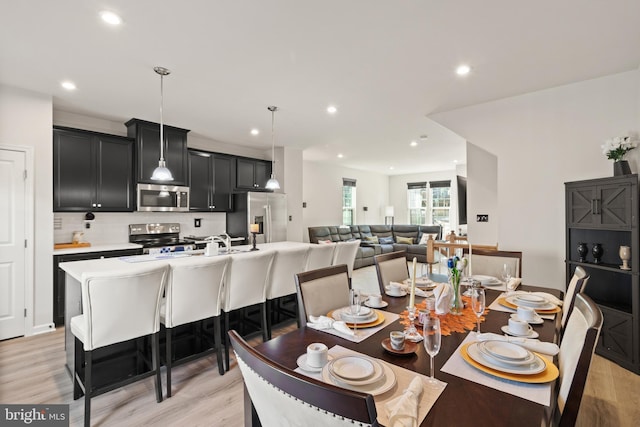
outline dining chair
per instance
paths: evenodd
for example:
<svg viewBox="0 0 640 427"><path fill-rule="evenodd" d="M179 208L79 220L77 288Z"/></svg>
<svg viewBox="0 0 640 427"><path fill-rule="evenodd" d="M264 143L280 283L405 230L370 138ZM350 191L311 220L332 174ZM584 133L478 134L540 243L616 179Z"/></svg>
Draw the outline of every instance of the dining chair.
<svg viewBox="0 0 640 427"><path fill-rule="evenodd" d="M304 271L308 252L307 248L292 247L294 248L287 248L279 249L274 256L267 285L265 306L266 316L266 327L267 339L271 339L271 334L272 316L274 311L294 317L298 322L297 309L293 312L288 310L282 306L282 299L287 296L296 294L295 275ZM293 304L297 305L296 300Z"/></svg>
<svg viewBox="0 0 640 427"><path fill-rule="evenodd" d="M402 282L409 278L409 271L406 258L406 253L403 251L398 251L385 254L378 255L374 257L374 262L377 274L378 281L381 295L385 293L386 287L391 281L398 282Z"/></svg>
<svg viewBox="0 0 640 427"><path fill-rule="evenodd" d="M154 375L157 402L162 402L162 388L160 374L159 341L159 321L160 303L168 275L168 265L129 267L124 271L87 274L83 274L81 280L81 290L83 314L72 318L70 324L71 332L75 336L74 399L79 398L84 392L84 425L89 427L91 418L91 399L119 387L149 376ZM150 364L145 355L140 355L150 370L142 374L127 378L117 383L97 388L93 382L94 372L93 351L113 344L127 341L146 336L151 336L152 359Z"/></svg>
<svg viewBox="0 0 640 427"><path fill-rule="evenodd" d="M245 425L254 425L271 426L281 425L298 426L378 426L376 408L372 395L349 390L326 383L296 372L274 362L253 348L235 331L231 330L228 334L239 366L242 374L245 387L245 417L258 417L251 420L245 419Z"/></svg>
<svg viewBox="0 0 640 427"><path fill-rule="evenodd" d="M557 396L557 403L554 408L553 423L559 427L574 426L577 418L591 361L603 322L602 312L592 299L583 293L578 293L575 298L574 307L568 319L558 356L559 374L559 384Z"/></svg>
<svg viewBox="0 0 640 427"><path fill-rule="evenodd" d="M304 272L305 271L315 270L321 268L327 267L332 265L333 256L336 245L336 243L329 243L325 244L310 244L308 255Z"/></svg>
<svg viewBox="0 0 640 427"><path fill-rule="evenodd" d="M522 278L522 252L518 251L509 251L485 249L476 249L474 245L472 248L472 254L470 259L472 268L473 275L483 275L501 278L504 264L509 265L513 278ZM468 247L463 249L463 254L468 254Z"/></svg>
<svg viewBox="0 0 640 427"><path fill-rule="evenodd" d="M299 319L301 327L307 324L308 316L318 316L325 315L330 311L337 308L347 306L349 298L349 288L348 267L344 264L340 265L327 267L302 273L296 274L296 287L298 303Z"/></svg>
<svg viewBox="0 0 640 427"><path fill-rule="evenodd" d="M331 265L335 265L346 264L348 269L348 273L349 281L350 283L353 274L354 264L358 249L360 246L360 240L354 240L352 241L341 242L336 245Z"/></svg>
<svg viewBox="0 0 640 427"><path fill-rule="evenodd" d="M263 341L267 341L266 324L266 313L264 309L264 303L266 299L266 287L269 276L269 271L271 267L275 252L267 249L239 254L235 254L231 257L224 283L224 303L223 307L224 315L224 330L226 342L225 349L225 362L226 370L229 371L229 345L227 332L230 328L230 313L237 310L241 312L239 318L241 328L245 322L252 323L245 312L248 307L258 305L260 313L260 322L258 326L262 334Z"/></svg>
<svg viewBox="0 0 640 427"><path fill-rule="evenodd" d="M574 273L567 287L563 304L561 327L564 328L573 308L576 295L583 292L589 279L589 277L586 272L581 266L577 266L574 271Z"/></svg>
<svg viewBox="0 0 640 427"><path fill-rule="evenodd" d="M215 257L195 257L170 262L169 277L161 307L160 316L160 322L165 326L166 346L166 355L165 360L167 397L172 397L172 367L216 352L218 368L220 375L224 375L223 349L220 320L223 297L223 282L230 256L217 256ZM173 328L195 322L196 341L203 343L208 342L210 345L190 356L174 362ZM204 333L201 321L213 318L213 338Z"/></svg>

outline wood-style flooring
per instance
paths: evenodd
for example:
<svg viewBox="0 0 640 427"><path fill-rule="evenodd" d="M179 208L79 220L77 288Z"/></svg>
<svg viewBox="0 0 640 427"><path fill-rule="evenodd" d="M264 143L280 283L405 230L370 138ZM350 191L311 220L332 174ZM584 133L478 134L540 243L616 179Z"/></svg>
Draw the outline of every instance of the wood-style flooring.
<svg viewBox="0 0 640 427"><path fill-rule="evenodd" d="M243 426L243 398L242 377L233 358L230 371L223 376L219 375L214 355L174 368L172 377L173 385L173 396L158 404L155 400L153 378L149 378L105 394L92 399L92 426ZM19 338L0 342L0 404L50 404L63 403L70 404L70 420L72 426L81 426L83 422L83 399L73 401L72 396L72 382L65 369L64 338L64 329L60 328L54 332L25 338ZM636 426L640 417L640 377L603 358L596 355L592 363L577 426ZM372 266L354 271L354 287L367 287L376 276ZM284 333L296 327L294 322L275 329L274 336ZM257 344L261 338L255 338L250 341ZM166 387L163 369L163 387Z"/></svg>

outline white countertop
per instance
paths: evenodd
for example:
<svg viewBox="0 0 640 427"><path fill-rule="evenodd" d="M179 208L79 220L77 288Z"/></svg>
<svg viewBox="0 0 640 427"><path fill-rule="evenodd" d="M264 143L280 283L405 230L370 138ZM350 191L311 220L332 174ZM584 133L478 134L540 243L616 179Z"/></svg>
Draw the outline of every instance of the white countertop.
<svg viewBox="0 0 640 427"><path fill-rule="evenodd" d="M77 254L82 253L86 253L108 251L135 249L142 248L142 245L138 244L130 243L124 243L120 244L102 244L94 245L87 247L70 248L62 249L53 249L53 255Z"/></svg>

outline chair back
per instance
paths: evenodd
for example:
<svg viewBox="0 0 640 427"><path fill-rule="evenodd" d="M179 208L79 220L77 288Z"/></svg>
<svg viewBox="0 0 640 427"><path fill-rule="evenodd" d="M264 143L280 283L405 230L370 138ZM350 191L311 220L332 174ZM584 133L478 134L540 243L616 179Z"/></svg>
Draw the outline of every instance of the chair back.
<svg viewBox="0 0 640 427"><path fill-rule="evenodd" d="M217 256L213 257L193 257L170 262L169 278L165 292L164 309L161 313L161 320L164 325L169 328L220 315L223 301L223 282L230 256Z"/></svg>
<svg viewBox="0 0 640 427"><path fill-rule="evenodd" d="M350 279L352 276L353 270L358 249L360 245L360 240L353 240L355 241L350 241L339 243L336 245L332 262L332 265L337 265L346 264L348 269L348 275Z"/></svg>
<svg viewBox="0 0 640 427"><path fill-rule="evenodd" d="M86 273L82 275L81 287L84 325L85 330L83 346L85 351L89 351L112 344L155 333L159 331L159 320L160 302L166 284L169 268L167 264L159 266L139 266L127 268L126 272L118 272Z"/></svg>
<svg viewBox="0 0 640 427"><path fill-rule="evenodd" d="M568 320L558 356L559 372L559 388L554 416L554 420L561 426L571 426L575 425L591 361L602 325L603 321L602 311L586 294L580 293L575 296L574 307Z"/></svg>
<svg viewBox="0 0 640 427"><path fill-rule="evenodd" d="M346 265L342 264L337 266L327 267L320 269L302 273L296 275L296 285L299 313L300 325L306 325L309 315L317 316L325 315L331 310L348 305L349 295L349 285L348 270Z"/></svg>
<svg viewBox="0 0 640 427"><path fill-rule="evenodd" d="M315 270L321 268L328 267L332 265L333 256L336 245L334 242L329 244L312 244L310 245L305 268L304 272L305 271Z"/></svg>
<svg viewBox="0 0 640 427"><path fill-rule="evenodd" d="M374 257L374 262L376 269L380 291L381 295L385 293L385 289L391 281L397 282L401 282L410 277L406 258L406 253L403 251L398 251L385 254L378 255Z"/></svg>
<svg viewBox="0 0 640 427"><path fill-rule="evenodd" d="M352 426L357 425L378 426L375 404L371 395L348 390L328 384L290 370L272 361L247 344L233 329L229 335L247 390L262 426L286 425L293 426Z"/></svg>
<svg viewBox="0 0 640 427"><path fill-rule="evenodd" d="M585 270L581 267L577 266L574 271L574 273L567 287L563 304L561 327L564 328L574 305L575 296L583 291L589 278Z"/></svg>
<svg viewBox="0 0 640 427"><path fill-rule="evenodd" d="M266 298L266 286L269 276L269 270L271 266L275 251L263 250L262 250L233 255L229 261L228 270L224 283L225 302L223 308L226 313L230 312L239 308L245 307L264 302Z"/></svg>
<svg viewBox="0 0 640 427"><path fill-rule="evenodd" d="M269 300L296 293L295 278L295 274L304 272L305 268L308 251L306 247L295 247L279 249L274 256L270 274L270 279L267 286L266 299Z"/></svg>
<svg viewBox="0 0 640 427"><path fill-rule="evenodd" d="M487 250L477 249L474 247L472 250L471 261L473 275L484 275L501 278L504 264L506 264L510 267L511 273L513 278L522 278L522 252L518 251Z"/></svg>

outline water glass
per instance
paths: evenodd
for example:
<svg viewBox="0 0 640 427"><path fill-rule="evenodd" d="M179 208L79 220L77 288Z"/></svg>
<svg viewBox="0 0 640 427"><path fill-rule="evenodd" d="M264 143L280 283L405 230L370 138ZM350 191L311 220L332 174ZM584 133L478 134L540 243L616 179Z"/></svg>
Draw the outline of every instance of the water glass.
<svg viewBox="0 0 640 427"><path fill-rule="evenodd" d="M485 300L486 302L485 294L485 290L482 288L471 288L471 306L473 311L477 317L477 333L480 333L480 317L484 314L485 308Z"/></svg>
<svg viewBox="0 0 640 427"><path fill-rule="evenodd" d="M357 316L360 312L361 308L361 304L359 291L354 289L350 289L349 294L349 304L350 312L352 316ZM354 318L354 335L357 331L357 323Z"/></svg>
<svg viewBox="0 0 640 427"><path fill-rule="evenodd" d="M441 334L440 319L437 317L428 317L423 324L423 341L425 350L430 356L430 372L431 374L428 382L433 385L438 383L434 376L434 356L439 353L441 345Z"/></svg>

